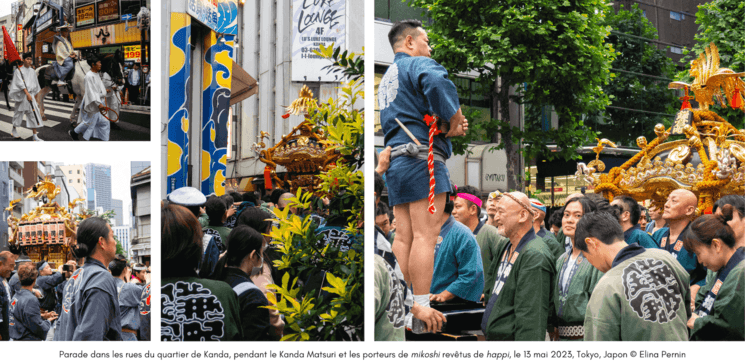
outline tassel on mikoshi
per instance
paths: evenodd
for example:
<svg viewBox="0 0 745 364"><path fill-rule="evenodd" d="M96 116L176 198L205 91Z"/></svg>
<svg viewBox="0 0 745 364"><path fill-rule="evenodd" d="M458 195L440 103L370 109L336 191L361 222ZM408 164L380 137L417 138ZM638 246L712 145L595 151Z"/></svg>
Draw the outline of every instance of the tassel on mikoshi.
<svg viewBox="0 0 745 364"><path fill-rule="evenodd" d="M267 190L272 190L271 170L269 166L265 166L264 173L264 181L265 189Z"/></svg>
<svg viewBox="0 0 745 364"><path fill-rule="evenodd" d="M743 101L739 88L735 88L733 97L732 98L731 107L734 109L738 109L743 107Z"/></svg>

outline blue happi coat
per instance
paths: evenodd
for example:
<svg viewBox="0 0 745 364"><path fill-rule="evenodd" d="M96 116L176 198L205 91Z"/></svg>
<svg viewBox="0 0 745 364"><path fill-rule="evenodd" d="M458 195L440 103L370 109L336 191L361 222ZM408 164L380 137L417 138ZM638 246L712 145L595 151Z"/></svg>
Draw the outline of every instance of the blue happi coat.
<svg viewBox="0 0 745 364"><path fill-rule="evenodd" d="M98 260L88 257L84 266L76 270L66 284L62 305L62 309L54 335L54 341L121 341L121 323L117 289L115 279L103 264Z"/></svg>
<svg viewBox="0 0 745 364"><path fill-rule="evenodd" d="M478 302L483 291L485 282L480 249L472 232L467 227L450 216L442 228L435 250L435 259L430 293L438 294L446 290L458 297L469 301Z"/></svg>
<svg viewBox="0 0 745 364"><path fill-rule="evenodd" d="M425 115L436 115L448 122L452 116L456 114L460 107L456 86L448 78L448 71L437 62L428 57L414 57L400 52L395 55L394 64L389 67L380 83L378 93L381 126L385 135L385 146L394 147L412 142L411 138L403 131L395 119L400 120L412 133L422 145L427 145L429 140L429 128L423 120ZM386 178L389 195L389 203L393 206L426 198L429 189L427 164L425 160L408 157L399 157L392 160ZM436 194L450 191L449 175L444 163L435 161ZM452 155L452 143L443 133L434 137L434 147L448 158Z"/></svg>

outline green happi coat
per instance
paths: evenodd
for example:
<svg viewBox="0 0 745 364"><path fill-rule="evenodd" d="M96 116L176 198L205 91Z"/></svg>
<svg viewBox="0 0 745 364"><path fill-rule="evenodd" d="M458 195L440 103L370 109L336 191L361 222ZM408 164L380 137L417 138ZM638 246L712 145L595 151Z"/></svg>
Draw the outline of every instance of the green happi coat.
<svg viewBox="0 0 745 364"><path fill-rule="evenodd" d="M556 238L554 234L542 228L537 234L541 237L553 255L553 260L554 262L560 258L560 257L565 251L564 242L560 243ZM543 233L543 235L540 234Z"/></svg>
<svg viewBox="0 0 745 364"><path fill-rule="evenodd" d="M480 223L481 227L477 227L475 232L476 240L480 250L484 272L488 271L492 261L498 259L494 257L505 247L510 240L502 236L498 233L497 228L491 225Z"/></svg>
<svg viewBox="0 0 745 364"><path fill-rule="evenodd" d="M404 303L404 291L395 275L394 269L379 255L374 255L375 273L375 341L405 341L404 320L405 316Z"/></svg>
<svg viewBox="0 0 745 364"><path fill-rule="evenodd" d="M740 341L745 340L745 261L742 261L732 269L720 288L710 314L706 316L697 318L694 322L694 326L689 340L704 341L722 340L727 341ZM717 273L709 270L707 274L706 283L699 291L696 301L696 308L700 307L706 295L717 281Z"/></svg>
<svg viewBox="0 0 745 364"><path fill-rule="evenodd" d="M572 279L568 283L569 287L566 293L562 293L561 286L562 272L565 262L569 259L570 255L565 252L556 262L556 272L552 291L553 295L552 300L555 317L555 324L557 327L570 326L583 326L587 306L595 286L604 274L592 266L589 262L583 255L577 256L577 261L581 260ZM565 275L570 275L571 268L567 265ZM560 340L570 340L565 337L561 337Z"/></svg>
<svg viewBox="0 0 745 364"><path fill-rule="evenodd" d="M585 334L584 341L688 341L687 320L691 316L689 276L686 271L669 252L657 249L645 249L633 244L623 249L615 259L612 267L598 282L588 304L584 322ZM635 248L640 254L620 259Z"/></svg>
<svg viewBox="0 0 745 364"><path fill-rule="evenodd" d="M536 236L531 228L527 235L532 235L518 256L486 322L486 328L484 332L487 340L545 341L549 310L550 292L554 274L553 255L540 237ZM501 259L508 246L504 245L495 257L493 262L486 273L485 296L485 302L489 302L498 272Z"/></svg>

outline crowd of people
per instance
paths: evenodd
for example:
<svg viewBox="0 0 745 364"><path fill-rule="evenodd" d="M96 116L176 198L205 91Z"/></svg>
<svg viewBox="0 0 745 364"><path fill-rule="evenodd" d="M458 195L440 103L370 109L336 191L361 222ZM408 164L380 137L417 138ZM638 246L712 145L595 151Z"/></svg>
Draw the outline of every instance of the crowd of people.
<svg viewBox="0 0 745 364"><path fill-rule="evenodd" d="M693 192L683 189L672 191L663 207L650 202L649 220L639 203L629 196L618 196L609 201L601 195L579 193L568 196L562 209L548 216L546 205L520 192L489 193L483 218L481 192L472 186L452 186L445 161L453 154L451 137L463 135L469 126L460 108L457 90L444 67L430 58L429 37L418 20L404 20L394 23L388 35L395 59L381 80L377 94L385 145L376 164L375 298L376 340L404 340L406 327L414 334L441 332L448 321L440 303L454 303L464 307L481 307L480 333L488 340L655 340L744 340L745 288L745 201L741 196L723 196L714 206L713 214L697 217L698 199ZM387 188L387 204L379 204L383 192Z"/></svg>
<svg viewBox="0 0 745 364"><path fill-rule="evenodd" d="M283 337L285 323L278 311L265 308L270 305L267 296L275 293L268 286L281 281L281 276L273 262L281 258L280 249L271 242L270 233L277 226L273 221L275 208L300 216L311 216L317 233L327 237L326 232L341 230L342 224L327 213L331 201L319 199L311 211L303 211L290 204L293 194L281 189L275 189L260 198L253 192L231 193L220 196L206 196L196 188L182 187L170 193L161 205L162 241L161 336L163 341L277 341ZM312 285L315 277L308 277L302 281L305 286Z"/></svg>
<svg viewBox="0 0 745 364"><path fill-rule="evenodd" d="M627 196L619 196L609 201L599 195L578 193L569 196L565 205L546 218L546 208L542 203L519 192L490 193L483 210L478 190L470 186L461 186L448 193L435 250L433 275L429 298L432 303L472 301L485 306L480 329L487 340L602 340L606 341L745 340L745 197L736 195L724 196L715 203L712 214L696 217L697 198L692 192L682 189L671 192L661 215L653 205L648 219L639 203ZM411 300L411 288L401 272L390 245L397 232L390 229L388 222L393 219L384 203L378 202L376 218L376 340L403 340L405 327L413 329L411 317L423 319L429 332L441 331L447 318L440 312L422 313L423 309ZM376 196L380 196L385 186L384 180L376 172ZM651 220L645 232L639 222ZM403 319L392 319L398 313Z"/></svg>
<svg viewBox="0 0 745 364"><path fill-rule="evenodd" d="M150 276L149 267L139 264L130 264L124 256L116 254L116 242L111 228L107 221L98 217L92 217L81 221L76 232L75 260L71 260L55 269L46 261L34 263L24 256L19 257L9 251L0 252L0 320L0 341L150 341Z"/></svg>

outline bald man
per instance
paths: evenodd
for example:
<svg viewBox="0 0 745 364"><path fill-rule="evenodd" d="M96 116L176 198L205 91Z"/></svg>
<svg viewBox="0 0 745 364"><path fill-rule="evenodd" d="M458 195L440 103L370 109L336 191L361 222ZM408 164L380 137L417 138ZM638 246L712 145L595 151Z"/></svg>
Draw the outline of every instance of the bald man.
<svg viewBox="0 0 745 364"><path fill-rule="evenodd" d="M291 199L295 197L293 193L286 192L279 196L277 207L282 210L284 210L290 202L290 198ZM295 207L290 207L290 213L294 215L295 214L297 213L297 208Z"/></svg>
<svg viewBox="0 0 745 364"><path fill-rule="evenodd" d="M706 269L698 261L696 255L687 251L683 245L683 236L689 225L696 216L697 198L695 194L690 191L683 189L677 189L670 193L664 207L664 211L662 216L668 224L668 227L663 228L654 233L652 237L659 247L671 253L690 275L691 297L695 299L697 293L701 286L705 285Z"/></svg>
<svg viewBox="0 0 745 364"><path fill-rule="evenodd" d="M498 340L541 341L545 340L549 310L550 291L555 269L553 255L541 238L536 235L533 228L534 216L528 197L521 192L511 192L504 195L497 204L497 213L495 217L499 233L511 241L502 248L489 268L484 294L487 303L481 326L487 340Z"/></svg>

